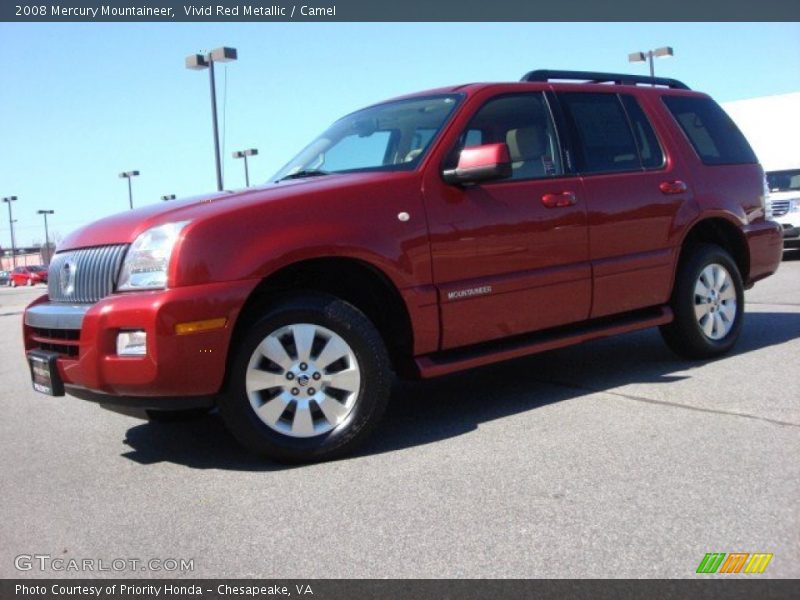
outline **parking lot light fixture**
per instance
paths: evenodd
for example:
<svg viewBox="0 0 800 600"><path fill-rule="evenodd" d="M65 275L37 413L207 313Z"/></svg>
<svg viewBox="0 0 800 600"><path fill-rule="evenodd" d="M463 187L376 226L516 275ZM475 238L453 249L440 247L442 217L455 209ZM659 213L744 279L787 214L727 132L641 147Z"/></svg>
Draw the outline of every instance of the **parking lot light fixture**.
<svg viewBox="0 0 800 600"><path fill-rule="evenodd" d="M255 148L251 148L246 150L238 151L233 152L233 158L243 158L244 160L245 177L246 183L246 187L250 187L249 181L248 156L253 156L258 155L258 150Z"/></svg>
<svg viewBox="0 0 800 600"><path fill-rule="evenodd" d="M14 229L14 221L12 215L12 207L11 203L18 200L17 196L9 196L2 198L2 201L8 205L9 221L10 231L12 250L12 263L14 268L16 268L16 247Z"/></svg>
<svg viewBox="0 0 800 600"><path fill-rule="evenodd" d="M229 47L219 47L208 53L202 54L194 54L190 55L185 58L185 65L187 69L194 70L200 70L207 69L209 70L213 133L214 139L217 186L218 191L223 191L223 183L217 114L215 78L214 64L218 62L230 62L238 59L237 49Z"/></svg>
<svg viewBox="0 0 800 600"><path fill-rule="evenodd" d="M161 196L161 200L164 201L168 201L173 200L177 197L176 196L175 194L169 194Z"/></svg>
<svg viewBox="0 0 800 600"><path fill-rule="evenodd" d="M673 48L669 46L665 46L643 52L636 52L629 54L628 59L630 63L641 62L649 62L650 76L655 78L654 67L654 58L665 58L674 56Z"/></svg>
<svg viewBox="0 0 800 600"><path fill-rule="evenodd" d="M51 255L49 238L48 221L48 215L54 214L54 210L38 210L37 214L43 215L44 219L45 236L45 240L46 256L43 255L42 258L45 265L47 265L50 263Z"/></svg>
<svg viewBox="0 0 800 600"><path fill-rule="evenodd" d="M131 171L123 172L119 174L119 178L126 178L128 182L129 200L130 209L133 209L132 189L131 178L139 175L141 173L137 170L133 170Z"/></svg>

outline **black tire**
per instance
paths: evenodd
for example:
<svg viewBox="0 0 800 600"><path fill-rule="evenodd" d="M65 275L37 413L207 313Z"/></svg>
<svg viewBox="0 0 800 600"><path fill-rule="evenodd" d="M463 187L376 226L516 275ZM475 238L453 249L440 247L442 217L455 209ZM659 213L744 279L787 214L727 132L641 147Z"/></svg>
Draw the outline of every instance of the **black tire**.
<svg viewBox="0 0 800 600"><path fill-rule="evenodd" d="M248 326L231 349L231 360L225 389L219 401L220 413L227 427L240 443L257 454L280 462L291 463L314 462L339 458L352 452L374 429L386 409L391 387L392 375L388 353L379 332L366 316L353 305L328 294L308 293L285 297L267 309L263 316ZM310 437L293 437L277 431L259 418L251 404L245 385L247 372L251 357L261 342L279 329L296 324L310 324L324 327L342 338L353 352L360 372L360 385L352 408L343 421L329 431Z"/></svg>
<svg viewBox="0 0 800 600"><path fill-rule="evenodd" d="M729 253L721 247L711 244L699 244L686 249L679 265L671 301L674 319L671 323L660 327L661 334L669 348L679 356L690 359L709 359L720 356L730 351L735 344L740 334L744 316L744 291L741 275L735 262ZM724 267L728 274L734 287L736 307L731 327L724 336L718 339L713 339L704 332L695 313L695 287L702 272L711 265L718 265Z"/></svg>
<svg viewBox="0 0 800 600"><path fill-rule="evenodd" d="M198 409L176 410L146 410L145 412L149 421L159 423L177 423L195 420L208 415L209 409L200 408Z"/></svg>

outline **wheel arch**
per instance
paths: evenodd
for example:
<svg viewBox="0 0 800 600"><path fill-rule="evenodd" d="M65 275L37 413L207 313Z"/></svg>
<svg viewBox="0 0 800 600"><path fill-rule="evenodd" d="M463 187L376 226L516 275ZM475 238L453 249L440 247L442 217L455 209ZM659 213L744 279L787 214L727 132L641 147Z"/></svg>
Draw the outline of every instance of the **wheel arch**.
<svg viewBox="0 0 800 600"><path fill-rule="evenodd" d="M294 293L315 292L331 294L353 305L363 312L377 328L385 343L395 370L406 371L413 353L413 328L408 308L399 291L392 281L383 271L371 264L359 259L348 257L320 257L300 260L284 266L263 278L250 294L238 315L231 338L229 357L249 325L277 299Z"/></svg>
<svg viewBox="0 0 800 600"><path fill-rule="evenodd" d="M750 252L745 236L738 224L723 216L710 216L696 222L688 229L681 242L679 257L676 266L676 272L680 264L687 258L687 251L691 246L702 243L709 243L718 245L730 253L739 270L743 281L747 282L749 278L750 266ZM675 277L673 274L673 287Z"/></svg>

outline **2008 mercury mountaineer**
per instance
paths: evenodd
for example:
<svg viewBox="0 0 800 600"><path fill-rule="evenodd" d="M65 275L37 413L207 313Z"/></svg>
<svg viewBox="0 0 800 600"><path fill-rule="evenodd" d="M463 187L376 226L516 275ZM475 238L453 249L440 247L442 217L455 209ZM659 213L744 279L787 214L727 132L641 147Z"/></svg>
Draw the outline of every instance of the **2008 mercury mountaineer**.
<svg viewBox="0 0 800 600"><path fill-rule="evenodd" d="M148 409L153 418L172 410L218 408L227 426L242 443L265 456L284 461L320 460L344 455L373 430L387 403L392 373L427 378L618 333L658 326L671 349L685 357L710 358L730 351L741 331L745 289L777 270L782 243L779 225L766 219L764 173L743 135L713 100L675 80L600 73L532 71L519 82L460 85L407 96L363 109L338 120L263 186L145 207L98 221L66 237L50 265L48 294L31 303L24 315L24 339L35 390Z"/></svg>

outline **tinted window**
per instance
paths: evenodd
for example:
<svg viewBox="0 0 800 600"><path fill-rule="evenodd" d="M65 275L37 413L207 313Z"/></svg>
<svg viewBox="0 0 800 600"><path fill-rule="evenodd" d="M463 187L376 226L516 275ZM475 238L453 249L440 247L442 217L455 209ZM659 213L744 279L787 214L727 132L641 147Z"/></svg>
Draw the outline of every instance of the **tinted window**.
<svg viewBox="0 0 800 600"><path fill-rule="evenodd" d="M616 94L576 92L559 94L567 117L571 119L578 145L578 167L581 172L592 173L639 170L641 167L638 155L638 149L633 137L626 114Z"/></svg>
<svg viewBox="0 0 800 600"><path fill-rule="evenodd" d="M663 153L659 144L658 140L652 127L644 112L635 98L629 95L619 95L627 112L631 127L638 150L643 168L657 168L662 166L664 161Z"/></svg>
<svg viewBox="0 0 800 600"><path fill-rule="evenodd" d="M745 138L730 118L716 102L708 98L672 96L664 96L663 101L687 136L703 162L710 165L756 163L757 159Z"/></svg>
<svg viewBox="0 0 800 600"><path fill-rule="evenodd" d="M458 151L463 148L478 144L507 143L512 163L512 179L531 179L557 176L563 174L560 153L555 129L546 103L542 94L521 94L498 97L489 101L479 109L461 136L460 142L451 158L452 163L457 162Z"/></svg>
<svg viewBox="0 0 800 600"><path fill-rule="evenodd" d="M778 171L768 172L766 175L770 191L780 192L781 191L800 191L800 169L796 170Z"/></svg>
<svg viewBox="0 0 800 600"><path fill-rule="evenodd" d="M470 130L465 133L463 147L470 147L482 144L482 134L480 130Z"/></svg>

